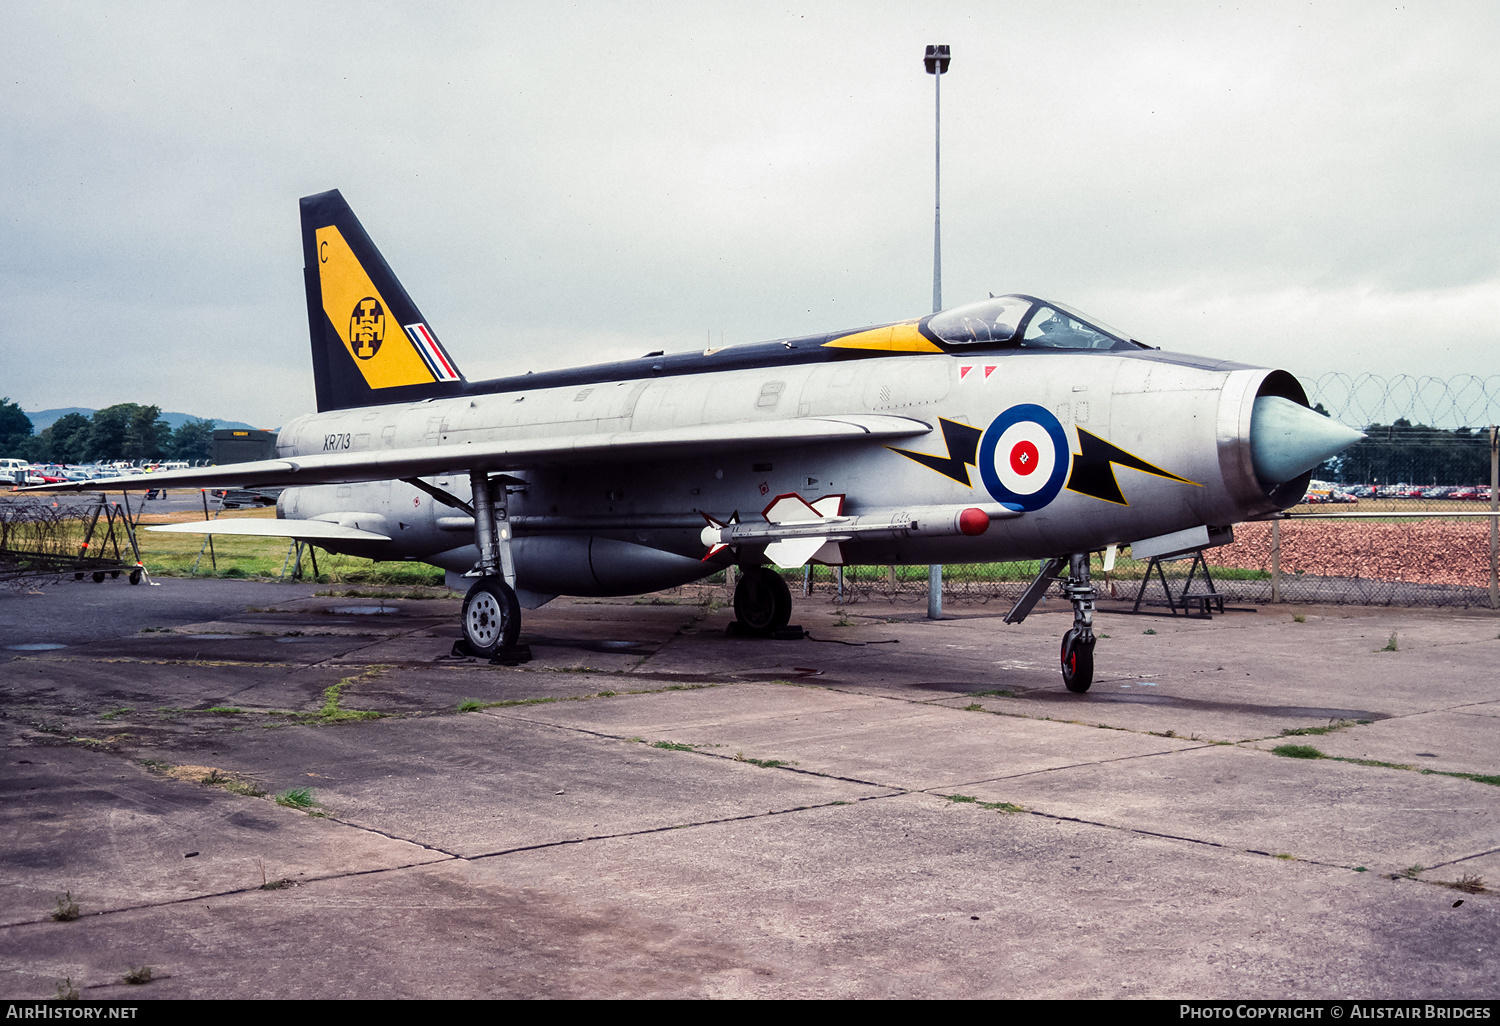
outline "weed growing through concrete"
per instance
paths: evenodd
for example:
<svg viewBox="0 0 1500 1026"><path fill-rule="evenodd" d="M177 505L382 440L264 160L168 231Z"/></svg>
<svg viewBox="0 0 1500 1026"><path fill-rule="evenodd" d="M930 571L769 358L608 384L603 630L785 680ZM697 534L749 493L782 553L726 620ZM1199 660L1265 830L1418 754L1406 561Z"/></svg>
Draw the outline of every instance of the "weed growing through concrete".
<svg viewBox="0 0 1500 1026"><path fill-rule="evenodd" d="M1277 853L1274 857L1278 859L1292 861L1296 861L1297 857L1289 853Z"/></svg>
<svg viewBox="0 0 1500 1026"><path fill-rule="evenodd" d="M970 692L968 696L973 697L1000 696L998 697L1018 697L1014 691L1007 689L993 689Z"/></svg>
<svg viewBox="0 0 1500 1026"><path fill-rule="evenodd" d="M765 760L745 757L743 752L737 752L734 757L735 761L747 763L763 768L775 768L787 765L795 765L778 760Z"/></svg>
<svg viewBox="0 0 1500 1026"><path fill-rule="evenodd" d="M54 922L70 922L78 919L81 914L80 906L73 898L70 890L55 899L56 907L50 917Z"/></svg>
<svg viewBox="0 0 1500 1026"><path fill-rule="evenodd" d="M1303 614L1297 613L1299 614L1294 614L1292 618L1295 623L1306 623L1306 616Z"/></svg>
<svg viewBox="0 0 1500 1026"><path fill-rule="evenodd" d="M221 785L228 792L247 797L264 797L267 792L250 781L237 778L226 778Z"/></svg>
<svg viewBox="0 0 1500 1026"><path fill-rule="evenodd" d="M976 797L958 794L941 796L952 802L963 804L976 804L978 807L1007 814L1020 812L1024 811L1024 807L1016 804L1005 802L996 802L992 803L980 802Z"/></svg>
<svg viewBox="0 0 1500 1026"><path fill-rule="evenodd" d="M1272 754L1283 757L1301 759L1321 759L1327 757L1318 749L1309 745L1284 744L1272 749Z"/></svg>
<svg viewBox="0 0 1500 1026"><path fill-rule="evenodd" d="M274 881L270 881L262 884L259 889L263 890L272 891L289 888L295 886L295 882L287 878L283 878Z"/></svg>
<svg viewBox="0 0 1500 1026"><path fill-rule="evenodd" d="M1474 894L1479 893L1487 893L1487 889L1481 877L1477 875L1465 874L1460 876L1458 880L1450 883L1445 883L1444 886L1466 893Z"/></svg>
<svg viewBox="0 0 1500 1026"><path fill-rule="evenodd" d="M121 707L113 709L101 714L99 718L106 721L113 720L120 716L127 715L134 712L133 707Z"/></svg>
<svg viewBox="0 0 1500 1026"><path fill-rule="evenodd" d="M1149 635L1155 635L1158 633L1153 629L1147 628L1149 629L1144 630L1142 634Z"/></svg>
<svg viewBox="0 0 1500 1026"><path fill-rule="evenodd" d="M963 707L963 711L984 711L984 707L979 703L971 703L970 705Z"/></svg>
<svg viewBox="0 0 1500 1026"><path fill-rule="evenodd" d="M673 742L665 741L658 741L653 744L652 747L665 750L680 751L685 751L690 752L695 751L695 746Z"/></svg>
<svg viewBox="0 0 1500 1026"><path fill-rule="evenodd" d="M1284 737L1310 735L1323 735L1344 729L1357 723L1368 723L1369 721L1340 720L1323 727L1308 727L1283 729L1279 736Z"/></svg>
<svg viewBox="0 0 1500 1026"><path fill-rule="evenodd" d="M1397 632L1393 631L1391 634L1387 643L1383 648L1378 650L1384 652L1394 652L1398 651L1398 645Z"/></svg>
<svg viewBox="0 0 1500 1026"><path fill-rule="evenodd" d="M310 809L320 804L314 800L312 788L307 787L289 789L277 794L274 799L277 804L284 807L303 809Z"/></svg>
<svg viewBox="0 0 1500 1026"><path fill-rule="evenodd" d="M340 705L343 691L346 687L378 678L386 671L387 667L378 665L367 668L363 673L342 679L323 691L325 701L323 707L316 713L307 716L303 719L324 723L332 723L353 720L362 720L382 718L385 714L377 711L359 711L342 709Z"/></svg>
<svg viewBox="0 0 1500 1026"><path fill-rule="evenodd" d="M65 977L63 981L59 981L56 985L58 1000L65 1001L75 1001L79 1000L80 996L78 988L74 984L70 977Z"/></svg>
<svg viewBox="0 0 1500 1026"><path fill-rule="evenodd" d="M465 698L458 703L456 710L461 713L479 711L484 708L484 704L481 700L470 698Z"/></svg>
<svg viewBox="0 0 1500 1026"><path fill-rule="evenodd" d="M147 965L138 967L131 966L121 979L123 983L134 985L140 985L148 983L152 980L152 967Z"/></svg>
<svg viewBox="0 0 1500 1026"><path fill-rule="evenodd" d="M1424 867L1418 863L1408 867L1404 870L1402 875L1409 879L1416 879L1423 872Z"/></svg>
<svg viewBox="0 0 1500 1026"><path fill-rule="evenodd" d="M206 712L219 715L231 715L242 714L244 710L237 707L228 707L216 706L205 710Z"/></svg>

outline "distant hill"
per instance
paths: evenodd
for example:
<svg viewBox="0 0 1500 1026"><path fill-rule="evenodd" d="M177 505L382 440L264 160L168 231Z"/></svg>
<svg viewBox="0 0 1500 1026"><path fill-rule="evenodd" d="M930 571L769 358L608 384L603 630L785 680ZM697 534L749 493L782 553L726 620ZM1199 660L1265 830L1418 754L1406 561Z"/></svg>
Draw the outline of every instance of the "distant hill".
<svg viewBox="0 0 1500 1026"><path fill-rule="evenodd" d="M25 412L32 422L34 433L39 433L65 415L76 413L91 419L96 410L88 408L70 407ZM163 412L160 416L174 431L189 420L210 419L178 412ZM254 429L252 425L240 422L215 419L215 427L225 429Z"/></svg>

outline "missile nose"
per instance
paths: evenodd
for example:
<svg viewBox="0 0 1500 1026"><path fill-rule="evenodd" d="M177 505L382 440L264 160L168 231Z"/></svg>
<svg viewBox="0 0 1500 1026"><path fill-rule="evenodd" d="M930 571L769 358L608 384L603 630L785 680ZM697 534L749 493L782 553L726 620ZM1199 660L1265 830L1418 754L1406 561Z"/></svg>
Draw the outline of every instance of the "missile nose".
<svg viewBox="0 0 1500 1026"><path fill-rule="evenodd" d="M1365 437L1362 433L1290 400L1275 396L1263 396L1255 400L1251 420L1250 443L1254 471L1264 484L1271 485L1291 481Z"/></svg>

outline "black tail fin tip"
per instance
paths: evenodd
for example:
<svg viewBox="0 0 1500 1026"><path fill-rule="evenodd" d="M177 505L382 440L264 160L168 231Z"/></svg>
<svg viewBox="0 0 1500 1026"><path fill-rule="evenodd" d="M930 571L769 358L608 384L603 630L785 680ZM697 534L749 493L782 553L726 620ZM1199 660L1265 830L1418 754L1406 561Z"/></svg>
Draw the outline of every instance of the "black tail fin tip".
<svg viewBox="0 0 1500 1026"><path fill-rule="evenodd" d="M300 199L305 281L318 412L421 400L463 392L465 379L337 189Z"/></svg>

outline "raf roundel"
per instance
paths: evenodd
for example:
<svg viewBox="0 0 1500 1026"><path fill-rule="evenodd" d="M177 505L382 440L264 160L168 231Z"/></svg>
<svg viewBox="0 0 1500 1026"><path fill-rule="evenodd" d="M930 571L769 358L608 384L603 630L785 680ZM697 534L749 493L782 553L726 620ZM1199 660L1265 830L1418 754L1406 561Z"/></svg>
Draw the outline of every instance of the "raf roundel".
<svg viewBox="0 0 1500 1026"><path fill-rule="evenodd" d="M1042 509L1055 498L1067 477L1071 455L1066 433L1057 418L1044 408L1033 403L1010 407L993 421L983 435L979 450L979 469L985 486L996 501L1027 512Z"/></svg>

